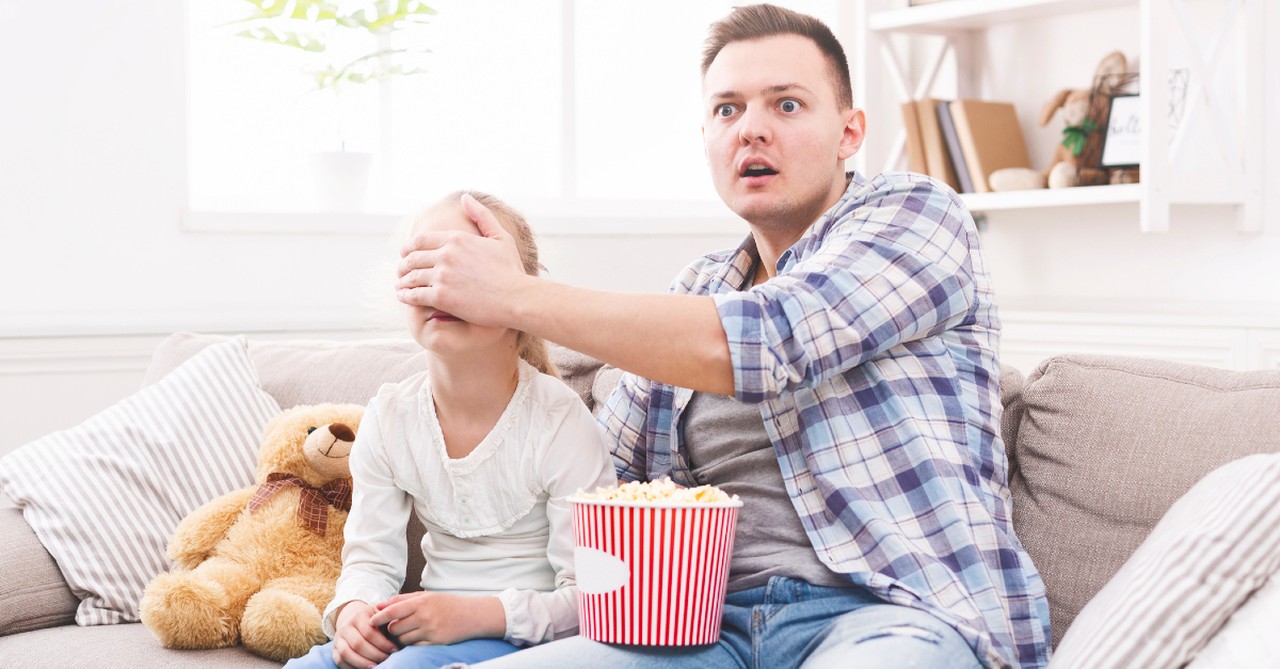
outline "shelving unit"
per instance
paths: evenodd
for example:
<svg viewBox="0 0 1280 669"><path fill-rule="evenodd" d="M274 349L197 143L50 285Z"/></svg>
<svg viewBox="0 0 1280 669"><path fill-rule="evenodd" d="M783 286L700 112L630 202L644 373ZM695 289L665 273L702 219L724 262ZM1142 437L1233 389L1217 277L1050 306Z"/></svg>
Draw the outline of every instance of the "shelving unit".
<svg viewBox="0 0 1280 669"><path fill-rule="evenodd" d="M1016 210L1109 204L1137 203L1141 201L1143 188L1140 183L1119 185L1093 186L1056 189L1044 189L991 193L969 193L960 195L967 207L972 211Z"/></svg>
<svg viewBox="0 0 1280 669"><path fill-rule="evenodd" d="M967 205L974 211L1016 210L1123 203L1136 203L1139 228L1145 232L1167 232L1171 208L1181 204L1211 204L1237 207L1237 230L1253 233L1263 230L1263 172L1262 155L1263 107L1263 40L1267 0L1214 0L1223 12L1210 43L1202 46L1200 28L1191 22L1185 0L949 0L908 8L904 0L867 0L859 4L855 23L861 31L854 77L867 90L876 91L885 76L894 84L900 101L928 97L948 56L955 57L957 97L1000 99L1001 91L979 91L975 50L976 35L991 28L1017 22L1058 17L1121 7L1137 7L1139 44L1139 75L1141 82L1166 82L1169 78L1169 48L1175 36L1186 49L1190 66L1190 82L1183 119L1175 133L1164 122L1147 123L1142 139L1142 182L1138 184L963 195ZM939 35L946 43L912 85L904 74L908 72L890 37L894 35ZM1209 171L1195 169L1196 160L1184 147L1184 133L1194 123L1209 123L1215 130L1215 144L1229 168ZM1219 56L1228 39L1238 44L1243 37L1244 57L1239 60L1239 90L1233 95L1222 95L1219 84ZM1169 105L1168 86L1141 86L1146 119L1166 119ZM902 157L906 134L900 131L892 144L886 169L896 169ZM1243 127L1236 127L1230 112L1244 117ZM1062 45L1052 44L1045 48L1068 48L1070 37L1064 37Z"/></svg>

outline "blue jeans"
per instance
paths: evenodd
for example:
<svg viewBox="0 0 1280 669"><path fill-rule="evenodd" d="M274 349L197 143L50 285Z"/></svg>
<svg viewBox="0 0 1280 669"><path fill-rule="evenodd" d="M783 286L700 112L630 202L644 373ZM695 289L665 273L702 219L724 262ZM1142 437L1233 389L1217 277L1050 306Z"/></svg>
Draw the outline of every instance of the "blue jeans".
<svg viewBox="0 0 1280 669"><path fill-rule="evenodd" d="M519 647L498 639L474 639L450 645L416 645L406 646L396 651L378 665L379 669L438 669L450 665L480 662L515 652ZM290 661L285 665L286 669L338 669L332 654L332 642L313 647L308 654Z"/></svg>
<svg viewBox="0 0 1280 669"><path fill-rule="evenodd" d="M730 594L726 601L719 643L704 646L664 647L609 645L578 637L548 643L476 665L474 669L531 669L571 667L622 669L748 669L823 668L894 669L917 668L942 669L979 669L981 665L970 647L955 630L925 612L884 602L861 588L817 587L796 579L773 576L766 586Z"/></svg>

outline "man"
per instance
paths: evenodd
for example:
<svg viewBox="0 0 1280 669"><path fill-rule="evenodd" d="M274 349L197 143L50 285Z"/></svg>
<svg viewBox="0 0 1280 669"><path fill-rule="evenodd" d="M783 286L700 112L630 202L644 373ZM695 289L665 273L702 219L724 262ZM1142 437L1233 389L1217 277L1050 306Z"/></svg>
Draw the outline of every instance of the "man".
<svg viewBox="0 0 1280 669"><path fill-rule="evenodd" d="M679 483L716 485L743 498L720 643L692 648L610 646L579 638L553 642L483 666L684 667L1041 667L1048 661L1048 607L1039 575L1012 532L1004 448L999 433L998 322L973 220L953 192L919 175L886 174L869 181L842 168L863 140L864 114L853 106L846 57L831 32L816 19L767 5L738 8L711 29L703 62L704 144L718 194L748 225L751 233L739 249L698 259L678 278L670 295L623 295L559 285L520 273L509 240L485 210L470 210L486 237L424 236L410 242L401 269L401 301L441 309L466 320L523 329L630 371L601 411L622 479L650 479L669 474Z"/></svg>

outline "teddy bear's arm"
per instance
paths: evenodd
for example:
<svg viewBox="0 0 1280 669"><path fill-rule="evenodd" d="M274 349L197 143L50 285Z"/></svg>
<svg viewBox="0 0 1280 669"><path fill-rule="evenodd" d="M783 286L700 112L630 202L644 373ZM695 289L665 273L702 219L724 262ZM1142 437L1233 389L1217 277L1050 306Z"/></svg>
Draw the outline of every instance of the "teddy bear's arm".
<svg viewBox="0 0 1280 669"><path fill-rule="evenodd" d="M206 559L236 521L256 490L256 485L220 496L196 509L178 524L168 546L168 555L177 569L191 569Z"/></svg>

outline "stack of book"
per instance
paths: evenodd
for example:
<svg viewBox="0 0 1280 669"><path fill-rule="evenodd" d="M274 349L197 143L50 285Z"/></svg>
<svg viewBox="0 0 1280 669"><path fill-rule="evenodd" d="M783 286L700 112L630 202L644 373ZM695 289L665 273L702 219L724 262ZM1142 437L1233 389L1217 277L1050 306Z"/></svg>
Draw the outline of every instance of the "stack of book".
<svg viewBox="0 0 1280 669"><path fill-rule="evenodd" d="M958 192L991 192L988 179L995 170L1012 167L1031 168L1014 106L1010 103L978 100L957 100L951 101L929 98L907 102L902 105L907 142L908 164L910 171L926 174L946 183Z"/></svg>

